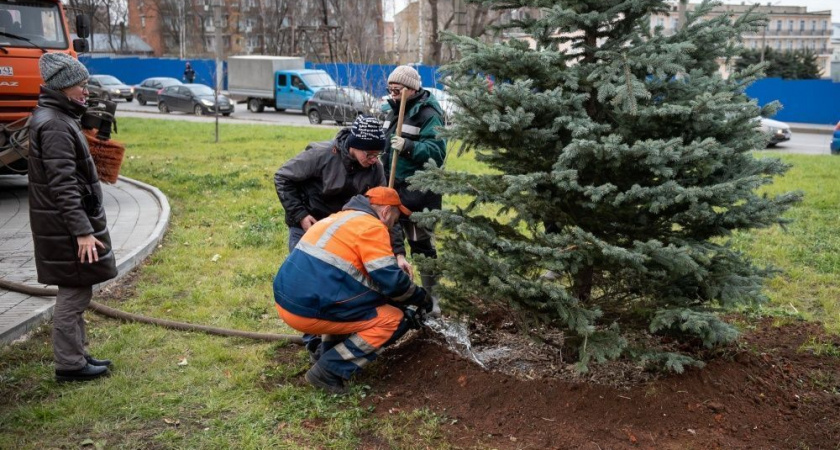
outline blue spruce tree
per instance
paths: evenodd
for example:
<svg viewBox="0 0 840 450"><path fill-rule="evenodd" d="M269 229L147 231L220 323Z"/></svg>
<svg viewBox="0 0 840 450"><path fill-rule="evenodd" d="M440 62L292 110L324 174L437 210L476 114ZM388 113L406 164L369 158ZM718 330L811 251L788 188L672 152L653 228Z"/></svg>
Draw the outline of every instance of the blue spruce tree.
<svg viewBox="0 0 840 450"><path fill-rule="evenodd" d="M446 66L449 88L462 110L445 134L494 170L480 175L432 168L414 177L414 183L444 194L468 196L469 206L424 214L426 223L436 222L441 232L441 258L423 263L434 266L447 280L439 290L448 306L464 313L480 305L507 310L523 330L566 329L565 348L573 350L579 369L626 354L681 372L686 365L702 365L689 355L630 345L640 333L666 333L684 340L699 338L706 347L735 340L738 331L719 314L732 306L763 303L763 282L773 269L758 267L726 241L731 232L783 224L782 214L800 199L799 192L767 197L756 192L789 168L775 158L755 158L751 151L764 148L766 140L755 122L760 113L771 116L779 105L760 108L744 94L745 87L762 75L762 66L750 66L724 78L718 74L719 62L738 56L740 34L763 27L766 19L753 15L701 19L716 3L706 2L688 15L685 25L673 34L650 26L650 15L671 10L664 0L485 0L496 9L539 8L540 15L506 24L534 38L536 47L518 39L491 45L463 36L448 35L443 38L459 50L462 58ZM484 75L495 78L492 88Z"/></svg>

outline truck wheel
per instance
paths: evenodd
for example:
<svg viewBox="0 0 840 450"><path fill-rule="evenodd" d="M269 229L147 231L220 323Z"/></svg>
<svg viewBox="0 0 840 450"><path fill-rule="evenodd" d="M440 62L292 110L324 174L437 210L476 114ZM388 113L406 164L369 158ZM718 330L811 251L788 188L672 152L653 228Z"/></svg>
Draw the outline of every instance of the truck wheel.
<svg viewBox="0 0 840 450"><path fill-rule="evenodd" d="M264 111L264 105L262 101L262 100L254 98L248 100L248 110L255 113L260 113Z"/></svg>
<svg viewBox="0 0 840 450"><path fill-rule="evenodd" d="M137 99L138 103L142 106L145 106L147 103L146 99L144 98L139 94L137 95Z"/></svg>
<svg viewBox="0 0 840 450"><path fill-rule="evenodd" d="M308 117L311 124L321 124L322 121L319 113L315 108L308 113Z"/></svg>

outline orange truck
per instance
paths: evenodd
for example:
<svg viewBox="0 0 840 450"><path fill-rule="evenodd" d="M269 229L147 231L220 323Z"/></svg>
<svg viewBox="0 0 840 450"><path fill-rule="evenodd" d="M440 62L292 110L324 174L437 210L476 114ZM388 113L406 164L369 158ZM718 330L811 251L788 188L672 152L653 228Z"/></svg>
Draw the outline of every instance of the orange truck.
<svg viewBox="0 0 840 450"><path fill-rule="evenodd" d="M63 52L74 56L89 49L86 39L90 34L90 21L88 16L80 14L76 16L77 39L71 39L66 12L61 0L0 0L0 128L27 117L36 106L42 81L39 70L39 57L46 52ZM25 152L14 148L15 140L11 128L4 128L0 136L0 174L26 172Z"/></svg>

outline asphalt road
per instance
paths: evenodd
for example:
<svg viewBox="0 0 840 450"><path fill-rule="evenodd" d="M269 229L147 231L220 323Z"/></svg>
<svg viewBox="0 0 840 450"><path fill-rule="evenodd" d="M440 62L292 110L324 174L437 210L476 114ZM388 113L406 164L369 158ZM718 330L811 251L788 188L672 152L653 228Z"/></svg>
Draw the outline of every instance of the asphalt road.
<svg viewBox="0 0 840 450"><path fill-rule="evenodd" d="M334 122L321 125L311 125L307 117L303 115L300 111L278 112L268 107L263 113L253 113L248 110L246 104L236 104L236 111L229 117L219 117L220 122L233 123L274 124L280 125L307 126L333 128L339 128ZM161 118L173 120L202 121L215 121L215 116L196 116L191 113L174 112L167 114L160 113L155 104L140 105L136 102L117 101L117 117L128 117Z"/></svg>
<svg viewBox="0 0 840 450"><path fill-rule="evenodd" d="M338 129L337 125L332 122L320 125L311 125L306 117L300 111L278 112L268 107L263 113L253 113L247 110L246 104L237 104L235 113L230 117L219 117L220 121L226 123L238 123L269 124L320 127ZM811 132L793 131L791 140L765 150L768 153L829 154L830 154L829 145L832 135L831 131L815 130ZM190 113L175 112L167 114L160 113L155 105L150 104L142 106L135 102L118 102L117 117L129 117L162 118L172 120L203 121L214 121L215 117L198 117Z"/></svg>
<svg viewBox="0 0 840 450"><path fill-rule="evenodd" d="M775 148L769 148L765 151L769 153L775 152L805 154L821 154L826 155L830 154L830 143L833 133L829 131L819 131L811 132L793 131L791 140L777 145Z"/></svg>

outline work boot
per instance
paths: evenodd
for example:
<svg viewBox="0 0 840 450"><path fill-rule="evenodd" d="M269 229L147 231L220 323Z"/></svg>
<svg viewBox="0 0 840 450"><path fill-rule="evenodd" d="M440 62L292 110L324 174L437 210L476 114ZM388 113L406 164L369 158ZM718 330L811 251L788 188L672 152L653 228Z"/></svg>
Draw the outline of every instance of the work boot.
<svg viewBox="0 0 840 450"><path fill-rule="evenodd" d="M55 370L56 379L58 382L79 381L89 381L104 376L108 376L108 368L104 366L95 366L88 363L85 367L75 370Z"/></svg>
<svg viewBox="0 0 840 450"><path fill-rule="evenodd" d="M421 281L423 288L427 290L431 296L433 305L431 312L426 315L432 318L437 318L441 316L441 309L439 305L439 301L437 295L435 295L435 287L437 284L437 275L427 275L421 274Z"/></svg>
<svg viewBox="0 0 840 450"><path fill-rule="evenodd" d="M85 356L87 363L93 366L102 366L107 367L111 365L113 361L106 359L102 359L102 360L94 358L88 355L89 356Z"/></svg>
<svg viewBox="0 0 840 450"><path fill-rule="evenodd" d="M316 364L319 360L322 353L322 338L319 336L314 336L307 342L305 346L307 351L309 355L309 359L311 364Z"/></svg>
<svg viewBox="0 0 840 450"><path fill-rule="evenodd" d="M309 369L305 375L305 380L312 385L333 394L342 395L346 394L349 392L348 388L344 385L344 381L340 376L333 374L318 364L315 364Z"/></svg>

